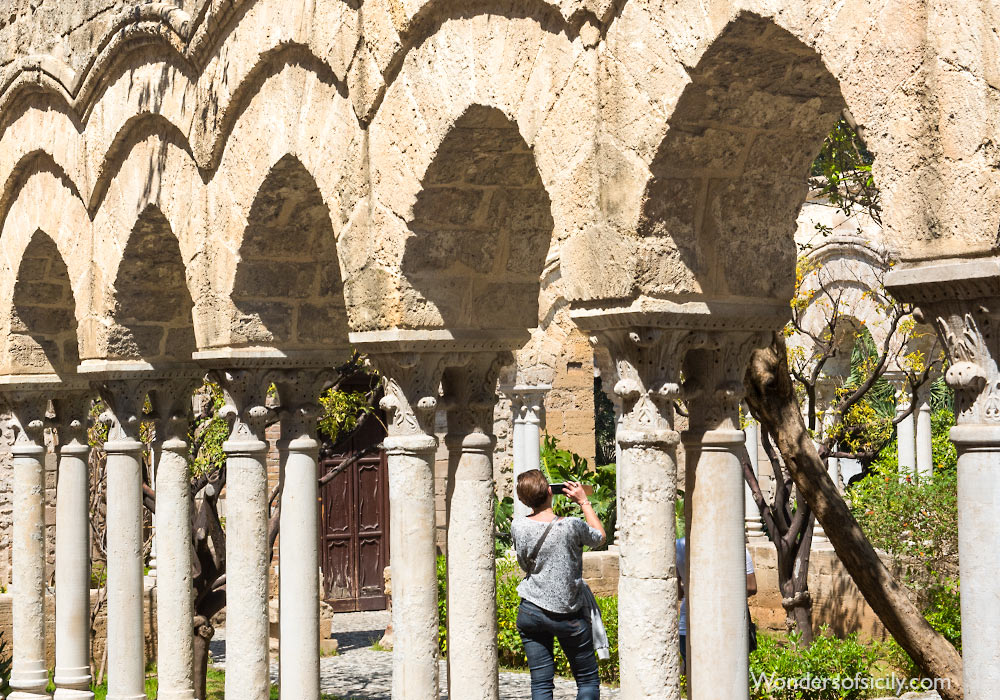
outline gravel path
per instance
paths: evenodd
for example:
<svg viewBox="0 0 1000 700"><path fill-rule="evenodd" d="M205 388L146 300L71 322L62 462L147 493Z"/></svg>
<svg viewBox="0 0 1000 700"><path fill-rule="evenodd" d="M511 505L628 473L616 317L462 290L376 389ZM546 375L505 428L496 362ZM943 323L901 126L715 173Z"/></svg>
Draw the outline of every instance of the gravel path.
<svg viewBox="0 0 1000 700"><path fill-rule="evenodd" d="M388 612L380 611L363 613L343 613L334 615L333 635L339 642L339 655L321 658L321 691L353 700L390 700L392 653L371 650L373 642L379 639L389 620ZM530 679L527 673L500 672L501 700L528 700L530 696ZM225 629L218 629L210 647L214 666L225 669ZM576 700L576 689L574 681L557 678L554 700ZM618 697L618 689L602 687L601 698L613 699ZM446 685L447 672L445 663L441 662L440 670L442 685ZM277 663L272 660L272 681L277 682ZM442 700L448 699L446 687L441 694Z"/></svg>

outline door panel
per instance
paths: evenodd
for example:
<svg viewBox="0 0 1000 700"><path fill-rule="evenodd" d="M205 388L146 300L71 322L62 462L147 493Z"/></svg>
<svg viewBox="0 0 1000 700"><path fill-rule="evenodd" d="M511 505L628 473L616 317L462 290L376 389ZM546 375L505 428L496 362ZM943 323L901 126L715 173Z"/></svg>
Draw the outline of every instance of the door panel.
<svg viewBox="0 0 1000 700"><path fill-rule="evenodd" d="M335 611L379 610L387 608L383 572L389 561L387 464L384 452L377 451L362 458L330 481L322 490L322 565L324 577L324 597ZM349 440L337 446L335 451L320 466L325 474L370 447L379 444L386 436L380 421L368 420L363 428Z"/></svg>

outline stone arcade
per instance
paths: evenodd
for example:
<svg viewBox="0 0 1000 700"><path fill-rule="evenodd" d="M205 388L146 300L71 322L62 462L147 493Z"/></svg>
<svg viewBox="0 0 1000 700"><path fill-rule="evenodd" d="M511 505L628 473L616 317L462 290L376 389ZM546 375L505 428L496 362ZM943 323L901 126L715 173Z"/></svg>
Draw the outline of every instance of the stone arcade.
<svg viewBox="0 0 1000 700"><path fill-rule="evenodd" d="M109 699L143 699L139 417L148 397L158 422L159 694L172 700L192 699L188 493L183 485L187 399L193 382L210 371L224 387L232 430L228 443L229 592L227 700L268 698L267 502L263 431L266 387L278 386L284 474L281 602L282 698L318 698L316 499L317 444L310 415L327 367L361 347L386 376L396 645L393 698L431 700L438 691L434 548L433 409L446 407L453 488L448 507L452 606L462 624L451 629L452 698L497 699L490 503L493 405L499 368L539 324L540 277L557 278L576 324L593 337L620 407L621 693L626 700L679 698L673 512L676 450L687 450L692 564L690 697L700 700L747 698L743 581L743 484L735 450L745 438L734 421L746 357L784 322L794 279L796 215L805 197L807 169L832 124L845 107L865 127L883 197L887 235L904 258L893 288L937 321L953 362L947 377L963 401L958 427L966 698L988 700L1000 684L1000 551L1000 373L997 369L998 230L997 21L989 5L961 0L679 0L185 0L154 2L44 0L2 3L4 60L0 88L0 297L10 308L0 319L2 392L14 415L14 699L45 698L42 440L47 416L58 437L56 698L90 698L87 650L86 398L98 390L107 404L109 473ZM692 425L682 436L673 429L672 398L689 400Z"/></svg>

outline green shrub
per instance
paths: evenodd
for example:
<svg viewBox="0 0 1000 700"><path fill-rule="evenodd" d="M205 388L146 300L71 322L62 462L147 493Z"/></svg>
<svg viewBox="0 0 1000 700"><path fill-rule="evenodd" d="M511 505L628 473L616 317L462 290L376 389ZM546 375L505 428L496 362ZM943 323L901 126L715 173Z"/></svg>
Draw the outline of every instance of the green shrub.
<svg viewBox="0 0 1000 700"><path fill-rule="evenodd" d="M832 636L825 628L809 647L798 647L799 633L792 633L788 639L778 639L762 633L758 635L758 649L750 655L750 700L859 700L876 696L880 692L871 687L872 672L882 656L881 644L862 644L854 634L842 639Z"/></svg>
<svg viewBox="0 0 1000 700"><path fill-rule="evenodd" d="M557 438L546 434L543 439L540 456L541 469L550 483L559 483L569 481L574 481L594 486L594 493L589 497L595 513L605 526L608 542L613 542L617 516L616 483L616 465L612 463L591 469L586 459L575 453L559 448ZM553 510L555 514L564 517L582 517L581 508L564 496L558 495L553 498Z"/></svg>

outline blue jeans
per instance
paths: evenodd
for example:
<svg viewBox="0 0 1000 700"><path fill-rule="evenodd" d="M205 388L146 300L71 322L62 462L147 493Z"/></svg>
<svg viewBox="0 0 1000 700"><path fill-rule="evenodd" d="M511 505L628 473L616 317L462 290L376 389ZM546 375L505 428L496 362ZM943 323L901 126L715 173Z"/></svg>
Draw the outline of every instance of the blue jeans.
<svg viewBox="0 0 1000 700"><path fill-rule="evenodd" d="M599 672L593 642L590 622L581 611L567 614L558 614L547 611L523 599L520 604L517 619L517 627L522 639L530 670L532 695L530 700L553 700L555 667L554 658L554 639L558 638L560 645L568 659L577 685L577 700L600 700Z"/></svg>

